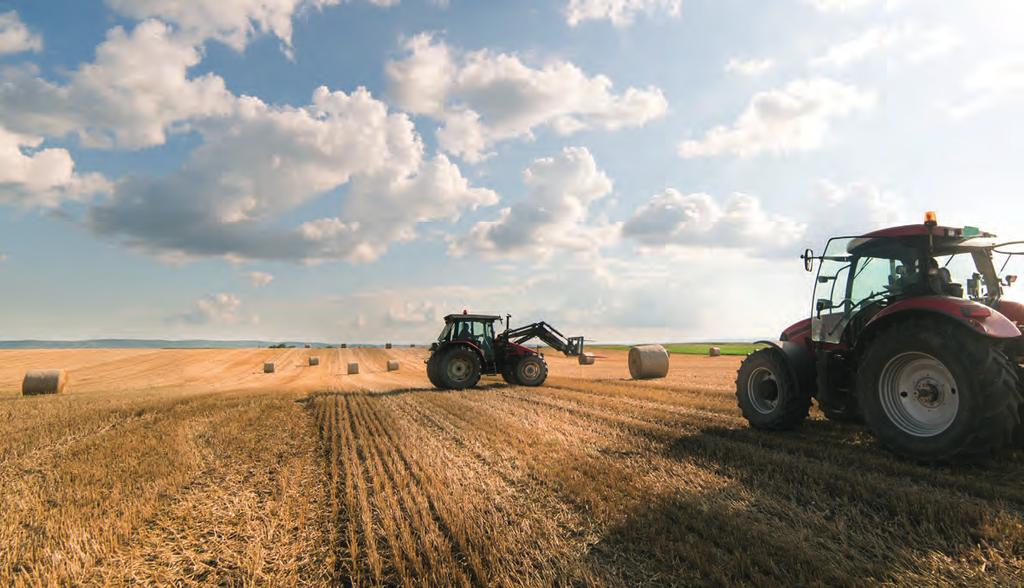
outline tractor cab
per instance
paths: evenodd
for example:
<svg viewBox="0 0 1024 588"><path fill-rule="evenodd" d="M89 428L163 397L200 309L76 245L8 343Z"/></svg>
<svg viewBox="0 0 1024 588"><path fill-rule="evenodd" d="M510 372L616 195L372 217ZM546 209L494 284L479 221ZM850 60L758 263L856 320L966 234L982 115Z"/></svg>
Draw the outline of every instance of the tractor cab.
<svg viewBox="0 0 1024 588"><path fill-rule="evenodd" d="M879 231L863 236L834 238L828 241L817 275L811 325L812 340L819 343L838 344L855 340L859 330L881 311L896 302L918 297L935 296L977 302L997 309L1005 287L1016 282L1016 275L1000 279L993 263L992 252L997 246L993 235L971 228L929 227L925 225L912 225Z"/></svg>
<svg viewBox="0 0 1024 588"><path fill-rule="evenodd" d="M467 344L479 350L484 364L493 364L495 353L495 333L494 322L502 320L501 316L463 313L461 314L452 314L445 316L445 325L437 340L435 347L442 344L461 343Z"/></svg>

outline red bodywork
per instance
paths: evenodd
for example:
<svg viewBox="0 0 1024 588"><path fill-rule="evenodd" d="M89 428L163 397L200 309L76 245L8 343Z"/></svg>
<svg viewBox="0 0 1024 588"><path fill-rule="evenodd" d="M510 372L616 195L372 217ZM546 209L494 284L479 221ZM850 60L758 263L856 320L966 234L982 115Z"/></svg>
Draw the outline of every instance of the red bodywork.
<svg viewBox="0 0 1024 588"><path fill-rule="evenodd" d="M875 324L894 314L907 311L923 311L945 315L965 325L984 336L1000 339L1020 338L1021 332L1013 322L998 311L977 302L945 296L923 296L900 301L888 306L872 318L868 326Z"/></svg>
<svg viewBox="0 0 1024 588"><path fill-rule="evenodd" d="M883 309L868 322L866 326L878 325L887 318L899 313L910 311L929 312L949 317L985 336L1000 339L1011 339L1021 337L1022 333L1018 325L1024 324L1024 304L1011 301L1000 301L996 310L977 302L945 296L923 296L897 302ZM811 348L811 319L803 319L784 330L780 336L781 341L791 341L809 349Z"/></svg>
<svg viewBox="0 0 1024 588"><path fill-rule="evenodd" d="M539 355L536 351L527 347L510 341L507 345L508 350L511 355L523 356L526 355Z"/></svg>

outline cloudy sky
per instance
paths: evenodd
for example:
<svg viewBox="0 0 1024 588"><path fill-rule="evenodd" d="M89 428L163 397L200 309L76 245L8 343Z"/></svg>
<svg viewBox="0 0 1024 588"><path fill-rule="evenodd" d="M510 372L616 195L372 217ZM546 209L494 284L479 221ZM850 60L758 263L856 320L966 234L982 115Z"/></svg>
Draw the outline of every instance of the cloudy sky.
<svg viewBox="0 0 1024 588"><path fill-rule="evenodd" d="M191 337L423 342L437 333L441 315L463 309L512 313L519 320L547 320L566 331L607 342L770 336L809 311L811 282L797 257L804 247L820 248L826 235L861 232L887 224L919 222L925 210L936 209L945 224L976 224L1007 237L1022 237L1024 170L1024 4L1016 0L519 0L0 0L0 338Z"/></svg>

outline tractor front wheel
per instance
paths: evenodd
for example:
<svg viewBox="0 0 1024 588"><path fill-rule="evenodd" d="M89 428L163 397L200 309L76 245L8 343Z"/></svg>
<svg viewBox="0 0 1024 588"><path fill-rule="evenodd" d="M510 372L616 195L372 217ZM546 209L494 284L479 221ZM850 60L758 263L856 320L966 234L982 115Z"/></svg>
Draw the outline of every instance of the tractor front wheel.
<svg viewBox="0 0 1024 588"><path fill-rule="evenodd" d="M459 390L476 386L481 376L481 362L479 357L474 351L462 346L458 346L451 349L444 354L443 359L440 363L437 376L444 388Z"/></svg>
<svg viewBox="0 0 1024 588"><path fill-rule="evenodd" d="M502 366L501 375L505 382L512 386L519 385L519 383L516 378L515 371L516 363L518 362L514 361L507 361L503 367Z"/></svg>
<svg viewBox="0 0 1024 588"><path fill-rule="evenodd" d="M867 351L858 371L858 394L865 421L882 443L895 453L913 459L932 462L961 462L982 458L1010 444L1021 417L1019 412L1021 403L1017 369L1002 350L991 341L967 331L962 327L931 320L915 320L902 323L878 337Z"/></svg>
<svg viewBox="0 0 1024 588"><path fill-rule="evenodd" d="M810 405L810 395L799 390L782 353L772 348L765 348L748 355L741 365L737 377L737 401L743 415L753 428L772 430L789 430L798 426L807 416Z"/></svg>
<svg viewBox="0 0 1024 588"><path fill-rule="evenodd" d="M438 353L433 353L429 358L426 365L427 375L430 382L435 388L441 389L445 389L445 384L441 379L439 375L441 370L440 363L441 365L442 354Z"/></svg>
<svg viewBox="0 0 1024 588"><path fill-rule="evenodd" d="M546 379L548 371L547 365L542 358L536 355L528 355L517 361L513 370L514 377L518 384L525 386L536 387L542 385Z"/></svg>

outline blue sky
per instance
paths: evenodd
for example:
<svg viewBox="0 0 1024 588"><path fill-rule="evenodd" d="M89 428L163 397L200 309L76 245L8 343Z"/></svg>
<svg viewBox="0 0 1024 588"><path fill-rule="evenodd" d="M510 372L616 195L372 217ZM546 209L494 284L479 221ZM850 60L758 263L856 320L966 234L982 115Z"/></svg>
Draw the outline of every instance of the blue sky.
<svg viewBox="0 0 1024 588"><path fill-rule="evenodd" d="M1019 34L1024 8L1012 0L937 3L920 0L570 0L506 2L415 0L116 0L0 1L0 338L177 337L421 341L436 334L441 314L466 308L542 320L605 342L770 336L809 310L810 282L796 257L805 246L821 248L825 236L920 220L924 210L936 209L946 224L978 224L1007 237L1020 237L1024 92L1024 49Z"/></svg>

